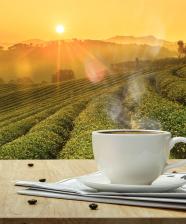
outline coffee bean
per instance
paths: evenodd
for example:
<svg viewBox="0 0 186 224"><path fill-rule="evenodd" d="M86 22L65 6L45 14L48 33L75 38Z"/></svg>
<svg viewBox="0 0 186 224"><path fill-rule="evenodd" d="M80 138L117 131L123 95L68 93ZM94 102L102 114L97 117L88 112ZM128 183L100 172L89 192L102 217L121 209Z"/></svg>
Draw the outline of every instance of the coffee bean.
<svg viewBox="0 0 186 224"><path fill-rule="evenodd" d="M98 207L98 205L94 203L90 203L92 204L89 204L89 208L92 210L96 210Z"/></svg>
<svg viewBox="0 0 186 224"><path fill-rule="evenodd" d="M29 163L27 164L29 167L33 167L35 165L33 163Z"/></svg>
<svg viewBox="0 0 186 224"><path fill-rule="evenodd" d="M32 200L28 200L28 204L33 205L34 205L38 202L37 201L36 199L30 199Z"/></svg>
<svg viewBox="0 0 186 224"><path fill-rule="evenodd" d="M46 179L42 178L44 179L39 179L39 182L46 182Z"/></svg>
<svg viewBox="0 0 186 224"><path fill-rule="evenodd" d="M177 173L177 171L172 171L172 173Z"/></svg>

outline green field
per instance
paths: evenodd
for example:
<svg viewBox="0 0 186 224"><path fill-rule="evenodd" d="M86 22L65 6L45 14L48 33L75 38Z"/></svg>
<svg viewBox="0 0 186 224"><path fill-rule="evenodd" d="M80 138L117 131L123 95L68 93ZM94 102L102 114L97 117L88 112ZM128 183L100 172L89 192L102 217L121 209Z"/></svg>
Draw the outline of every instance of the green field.
<svg viewBox="0 0 186 224"><path fill-rule="evenodd" d="M0 84L0 159L54 159L58 158L65 159L88 159L93 158L91 143L91 132L98 129L121 128L134 128L157 129L167 130L171 132L173 136L186 136L186 63L183 59L180 63L177 59L165 60L143 63L139 68L127 69L122 70L116 74L112 73L99 83L92 83L86 79L79 79L68 81L62 83L44 84L35 84L29 87L6 84ZM171 154L171 158L186 158L186 146L181 143L176 145Z"/></svg>

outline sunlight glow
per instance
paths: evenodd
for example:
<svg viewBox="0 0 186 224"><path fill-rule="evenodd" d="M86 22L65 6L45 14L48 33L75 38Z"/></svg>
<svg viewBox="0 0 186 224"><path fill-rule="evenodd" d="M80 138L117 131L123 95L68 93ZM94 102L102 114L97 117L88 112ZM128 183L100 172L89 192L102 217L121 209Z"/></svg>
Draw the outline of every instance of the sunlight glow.
<svg viewBox="0 0 186 224"><path fill-rule="evenodd" d="M62 32L63 34L65 30L63 25L59 24L60 25L57 25L55 29L57 33L61 34Z"/></svg>

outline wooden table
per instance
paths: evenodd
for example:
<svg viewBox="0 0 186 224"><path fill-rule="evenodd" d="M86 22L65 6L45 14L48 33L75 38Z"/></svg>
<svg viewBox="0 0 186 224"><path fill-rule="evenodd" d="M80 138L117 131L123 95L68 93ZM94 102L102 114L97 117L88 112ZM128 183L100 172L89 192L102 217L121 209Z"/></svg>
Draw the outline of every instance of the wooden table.
<svg viewBox="0 0 186 224"><path fill-rule="evenodd" d="M37 197L26 196L16 194L17 187L13 186L13 181L18 180L37 180L41 178L45 178L50 182L54 182L66 178L85 174L96 170L96 166L95 161L91 160L36 160L32 161L18 160L12 161L0 161L0 224L12 223L21 224L29 224L36 223L40 224L55 223L66 223L70 224L83 223L107 223L112 224L116 223L139 224L155 223L160 224L171 224L182 223L186 224L186 212L166 209L158 209L130 206L122 206L106 204L99 204L99 208L96 210L89 210L89 202L84 202L68 200L45 198L38 197L37 205L29 205L27 202L28 199L36 198ZM33 162L35 166L31 167L27 166L28 162ZM177 171L186 171L186 167L181 169L177 169Z"/></svg>

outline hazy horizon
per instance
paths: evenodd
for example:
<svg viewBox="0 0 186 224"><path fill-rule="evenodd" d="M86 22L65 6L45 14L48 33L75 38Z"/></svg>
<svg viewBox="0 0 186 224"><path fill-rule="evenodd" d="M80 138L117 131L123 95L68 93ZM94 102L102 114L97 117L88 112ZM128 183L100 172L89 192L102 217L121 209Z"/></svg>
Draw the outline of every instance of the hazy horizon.
<svg viewBox="0 0 186 224"><path fill-rule="evenodd" d="M11 42L6 41L2 41L0 38L0 45L5 46L11 46L18 43L24 43L29 42L29 41L34 43L34 41L42 41L47 43L48 42L62 41L78 40L87 41L85 40L102 41L106 41L106 42L113 38L121 37L126 38L135 38L133 39L148 38L153 37L155 40L160 41L164 41L169 42L175 44L177 43L178 39L174 41L171 41L167 39L158 38L157 36L149 34L149 35L142 36L128 35L116 35L118 34L111 36L104 39L86 38L80 38L76 37L68 38L44 39L39 38L35 37L36 38L30 38L17 41L16 40ZM117 44L119 44L118 42Z"/></svg>
<svg viewBox="0 0 186 224"><path fill-rule="evenodd" d="M126 34L128 35L123 34L117 35L116 33L115 35L106 37L104 38L93 38L89 37L85 38L76 37L62 38L62 37L60 38L46 39L43 38L43 39L36 36L37 37L32 37L24 39L22 39L11 41L0 39L0 44L13 44L20 43L33 40L40 40L45 42L56 41L71 40L75 39L80 40L91 40L106 41L108 39L116 37L130 37L139 38L148 37L152 36L158 40L166 41L168 42L175 43L179 40L183 40L184 42L186 41L182 38L180 38L173 40L162 38L155 35L148 34L146 35L141 35L141 36Z"/></svg>

